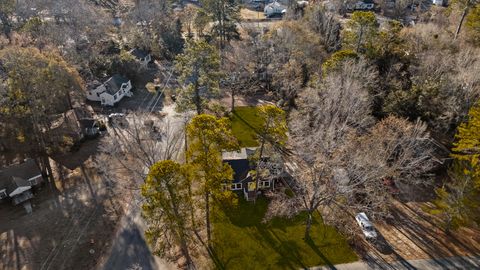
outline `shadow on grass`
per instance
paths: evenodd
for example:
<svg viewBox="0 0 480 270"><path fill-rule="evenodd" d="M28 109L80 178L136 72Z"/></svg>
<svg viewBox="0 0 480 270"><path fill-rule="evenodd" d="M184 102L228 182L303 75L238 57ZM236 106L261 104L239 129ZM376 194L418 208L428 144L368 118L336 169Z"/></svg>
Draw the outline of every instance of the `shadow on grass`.
<svg viewBox="0 0 480 270"><path fill-rule="evenodd" d="M305 225L306 223L307 217L307 213L305 212L300 212L299 214L293 217L288 219L277 217L273 218L269 223L270 227L284 231L289 227L299 225ZM317 219L318 218L314 218L312 221L312 226L317 226L320 224Z"/></svg>
<svg viewBox="0 0 480 270"><path fill-rule="evenodd" d="M259 127L255 127L240 115L237 111L238 110L234 110L232 119L233 121L233 117L237 118L239 120L243 123L248 127L253 130L256 135L255 137L249 139L252 139L256 141L257 141L257 145L246 145L249 146L258 146L258 138L254 138L257 137L264 137L264 139L268 142L280 153L287 156L292 154L292 152L284 146L279 144L271 138L260 132ZM255 113L255 117L259 117L257 113Z"/></svg>
<svg viewBox="0 0 480 270"><path fill-rule="evenodd" d="M328 265L332 270L334 263L350 262L352 257L356 258L342 238L334 229L323 224L320 214L314 214L312 238L306 241L302 238L305 227L306 213L302 213L290 219L280 218L275 218L267 222L262 221L268 206L268 200L261 196L255 204L241 199L236 207L223 207L223 211L217 211L223 213L218 216L217 225L214 230L215 248L211 255L217 269L243 269L247 266L257 269L293 269L306 268L318 265Z"/></svg>
<svg viewBox="0 0 480 270"><path fill-rule="evenodd" d="M305 240L305 241L308 245L326 264L330 269L336 269L332 262L322 253L313 240L310 237Z"/></svg>
<svg viewBox="0 0 480 270"><path fill-rule="evenodd" d="M229 207L225 207L222 209L232 224L238 227L246 227L255 226L261 223L266 212L268 207L268 200L263 197L259 197L255 203L246 201L242 198L240 198L237 206Z"/></svg>
<svg viewBox="0 0 480 270"><path fill-rule="evenodd" d="M230 258L225 262L227 263L221 262L223 261L219 258L215 248L211 247L213 248L208 249L208 252L215 266L215 269L220 269L222 270L227 269L226 266L226 264L227 266L230 260L231 262L231 258Z"/></svg>
<svg viewBox="0 0 480 270"><path fill-rule="evenodd" d="M291 240L285 241L281 239L271 230L267 229L263 226L257 226L258 231L263 243L267 243L279 256L280 254L280 259L276 263L277 267L280 268L293 269L298 268L299 265L304 268L307 268L302 261L301 256L299 252L299 247L297 243Z"/></svg>

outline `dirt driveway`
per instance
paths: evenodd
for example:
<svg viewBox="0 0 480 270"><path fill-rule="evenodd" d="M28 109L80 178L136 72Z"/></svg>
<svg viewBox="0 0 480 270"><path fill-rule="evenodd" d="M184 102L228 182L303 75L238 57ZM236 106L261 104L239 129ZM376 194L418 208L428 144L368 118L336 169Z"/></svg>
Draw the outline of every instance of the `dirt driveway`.
<svg viewBox="0 0 480 270"><path fill-rule="evenodd" d="M14 207L8 203L0 203L0 269L8 270L13 269L93 269L98 259L110 243L110 239L114 232L117 222L121 216L123 211L124 200L128 200L128 194L123 194L111 183L105 183L92 165L92 157L99 141L89 141L81 148L79 152L58 158L70 166L78 165L73 171L59 165L54 168L58 174L55 183L56 189L52 189L47 185L36 191L33 201L33 214L27 214L21 206Z"/></svg>
<svg viewBox="0 0 480 270"><path fill-rule="evenodd" d="M447 235L442 228L441 221L438 217L431 215L422 210L430 203L424 202L407 202L409 203L396 202L393 213L393 218L388 222L381 224L375 224L380 234L380 241L375 244L368 243L360 252L366 261L373 265L380 265L387 262L412 260L421 259L434 259L450 257L480 255L480 231L474 229L462 228Z"/></svg>

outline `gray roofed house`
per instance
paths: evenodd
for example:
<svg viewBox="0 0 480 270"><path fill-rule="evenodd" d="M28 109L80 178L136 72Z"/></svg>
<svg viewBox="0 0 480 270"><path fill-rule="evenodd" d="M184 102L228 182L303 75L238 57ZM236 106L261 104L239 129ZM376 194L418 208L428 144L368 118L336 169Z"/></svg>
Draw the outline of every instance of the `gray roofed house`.
<svg viewBox="0 0 480 270"><path fill-rule="evenodd" d="M93 101L100 101L102 105L113 106L121 100L125 96L130 97L133 95L131 91L132 85L130 80L118 74L111 76L107 81L95 88L87 92L87 99Z"/></svg>
<svg viewBox="0 0 480 270"><path fill-rule="evenodd" d="M13 176L12 176L6 188L6 191L8 195L12 200L13 204L16 205L25 201L32 198L34 196L33 195L30 190L32 186L24 179L19 177Z"/></svg>
<svg viewBox="0 0 480 270"><path fill-rule="evenodd" d="M128 83L129 81L128 79L118 74L116 74L108 79L105 83L106 91L112 95L116 93L121 90L122 85Z"/></svg>
<svg viewBox="0 0 480 270"><path fill-rule="evenodd" d="M0 199L11 198L14 205L24 202L32 198L31 188L40 184L43 182L42 174L39 168L33 159L27 159L25 162L0 169Z"/></svg>
<svg viewBox="0 0 480 270"><path fill-rule="evenodd" d="M246 200L253 200L255 193L255 181L251 175L249 171L256 169L251 163L249 159L255 152L256 148L241 148L240 151L222 152L222 158L223 162L229 164L234 171L233 180L229 188L233 191L243 191L244 196ZM270 189L275 187L275 179L263 179L259 184L258 190L263 190Z"/></svg>
<svg viewBox="0 0 480 270"><path fill-rule="evenodd" d="M33 159L28 159L24 162L19 164L12 165L8 167L0 169L0 185L4 178L14 176L22 178L28 181L33 180L39 178L41 178L41 174L42 174L39 168Z"/></svg>

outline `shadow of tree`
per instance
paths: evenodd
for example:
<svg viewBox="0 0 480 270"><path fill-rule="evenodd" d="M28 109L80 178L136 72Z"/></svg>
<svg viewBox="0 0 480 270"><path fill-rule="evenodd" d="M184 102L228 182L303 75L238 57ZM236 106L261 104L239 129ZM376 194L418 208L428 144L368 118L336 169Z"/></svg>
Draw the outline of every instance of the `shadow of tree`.
<svg viewBox="0 0 480 270"><path fill-rule="evenodd" d="M26 214L22 207L13 207L8 204L0 204L0 252L6 256L0 256L0 269L8 270L13 269L92 269L95 265L98 258L108 245L119 216L112 214L113 203L110 199L111 193L105 192L105 186L99 178L81 179L85 176L78 172L67 176L67 171L58 170L57 183L62 187L61 192L57 193L48 188L44 188L37 190L32 200L33 214ZM91 174L88 168L84 168L85 173ZM94 250L93 255L88 250Z"/></svg>

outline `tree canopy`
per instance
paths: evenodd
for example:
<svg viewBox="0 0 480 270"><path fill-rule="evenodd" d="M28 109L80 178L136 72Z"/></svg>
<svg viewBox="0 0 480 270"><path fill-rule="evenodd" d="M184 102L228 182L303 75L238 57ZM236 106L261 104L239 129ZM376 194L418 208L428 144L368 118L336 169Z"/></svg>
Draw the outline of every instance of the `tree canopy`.
<svg viewBox="0 0 480 270"><path fill-rule="evenodd" d="M54 150L58 144L62 144L65 139L62 134L47 134L52 128L52 117L71 109L70 98L70 92L83 92L84 84L78 73L57 54L49 52L43 52L33 48L11 47L0 51L1 66L5 76L4 88L0 102L0 118L4 124L2 136L8 140L22 146L18 150L22 149L36 154L50 152Z"/></svg>
<svg viewBox="0 0 480 270"><path fill-rule="evenodd" d="M233 179L233 171L231 167L222 161L222 151L233 150L239 148L236 139L233 135L227 118L222 118L218 119L214 116L205 114L200 114L193 118L187 127L188 144L187 157L187 161L192 167L194 178L200 186L198 190L203 194L206 220L207 239L209 243L211 239L211 200L213 199L215 202L234 203L236 199L235 194L228 188L230 183Z"/></svg>
<svg viewBox="0 0 480 270"><path fill-rule="evenodd" d="M216 48L204 41L190 41L182 54L177 56L175 66L176 70L179 75L179 80L182 86L178 91L179 92L178 105L178 109L182 111L195 108L198 115L203 113L207 102L211 98L217 96L219 92L219 81L221 76L220 67L220 60L218 52Z"/></svg>
<svg viewBox="0 0 480 270"><path fill-rule="evenodd" d="M182 256L187 260L187 269L193 269L193 262L190 253L190 247L194 238L193 232L195 229L193 198L191 192L191 176L190 171L187 165L182 165L170 160L164 160L156 163L151 167L142 189L142 194L145 199L143 206L143 215L146 219L149 225L145 234L156 255L172 260L176 257L175 251L175 247L179 246Z"/></svg>

